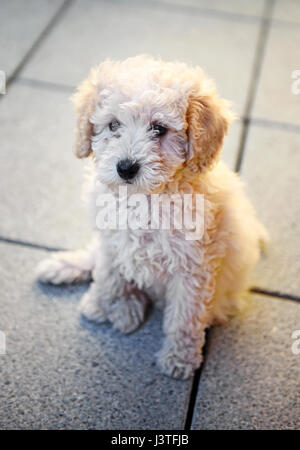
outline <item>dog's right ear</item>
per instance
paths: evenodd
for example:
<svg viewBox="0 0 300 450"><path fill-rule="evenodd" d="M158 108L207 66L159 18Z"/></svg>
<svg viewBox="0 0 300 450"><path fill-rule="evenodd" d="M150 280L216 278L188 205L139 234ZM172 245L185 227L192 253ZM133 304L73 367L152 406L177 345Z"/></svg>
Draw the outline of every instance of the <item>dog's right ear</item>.
<svg viewBox="0 0 300 450"><path fill-rule="evenodd" d="M92 152L91 145L91 138L93 130L93 126L90 120L95 108L97 90L95 80L95 70L92 70L89 77L79 85L77 92L72 96L72 100L77 116L77 122L76 139L74 149L75 154L79 158L87 157Z"/></svg>

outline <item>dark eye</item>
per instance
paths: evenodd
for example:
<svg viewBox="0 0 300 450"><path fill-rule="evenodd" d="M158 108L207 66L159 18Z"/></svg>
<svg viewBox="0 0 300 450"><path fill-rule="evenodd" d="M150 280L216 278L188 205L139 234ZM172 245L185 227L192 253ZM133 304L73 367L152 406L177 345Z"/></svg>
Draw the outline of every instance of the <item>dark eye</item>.
<svg viewBox="0 0 300 450"><path fill-rule="evenodd" d="M115 119L116 120L114 120L109 123L109 127L112 132L116 131L120 126L120 122L119 121Z"/></svg>
<svg viewBox="0 0 300 450"><path fill-rule="evenodd" d="M158 124L154 124L153 126L152 124L152 129L155 133L156 138L158 136L162 136L166 134L167 130L168 129L163 126Z"/></svg>

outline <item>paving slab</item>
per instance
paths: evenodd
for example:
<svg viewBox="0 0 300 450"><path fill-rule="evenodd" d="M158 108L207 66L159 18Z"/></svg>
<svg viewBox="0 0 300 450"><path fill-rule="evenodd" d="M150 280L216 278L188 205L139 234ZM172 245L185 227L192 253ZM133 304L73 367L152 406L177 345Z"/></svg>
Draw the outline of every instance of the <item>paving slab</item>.
<svg viewBox="0 0 300 450"><path fill-rule="evenodd" d="M78 301L88 286L57 288L35 284L34 269L39 260L46 256L46 252L7 244L0 244L1 302L0 328L6 335L6 355L0 355L0 429L182 429L191 386L191 381L177 381L160 374L155 364L154 354L160 347L162 341L161 314L156 311L138 332L128 336L121 335L106 324L98 326L79 318L77 310Z"/></svg>
<svg viewBox="0 0 300 450"><path fill-rule="evenodd" d="M244 317L238 317L231 321L227 325L213 328L210 334L206 360L202 373L197 397L192 429L299 429L300 405L300 355L292 353L292 345L297 346L292 336L293 330L299 330L300 303L258 296L253 299L252 306Z"/></svg>
<svg viewBox="0 0 300 450"><path fill-rule="evenodd" d="M11 0L7 1L1 1L0 28L0 69L6 72L7 78L9 77L47 25L63 3L63 0L53 0L50 2L46 0L26 0L26 3L22 0Z"/></svg>
<svg viewBox="0 0 300 450"><path fill-rule="evenodd" d="M252 116L269 120L290 123L300 126L299 114L300 102L300 65L299 60L300 28L298 24L286 24L273 22L268 39L256 96L253 109ZM298 9L300 15L300 3L298 3Z"/></svg>
<svg viewBox="0 0 300 450"><path fill-rule="evenodd" d="M297 0L275 0L275 2L273 12L273 18L279 20L285 20L300 23L300 8L299 1Z"/></svg>
<svg viewBox="0 0 300 450"><path fill-rule="evenodd" d="M253 0L249 2L238 0L226 0L226 3L222 0L161 0L161 1L170 5L176 5L197 7L197 8L206 10L230 13L236 14L255 15L260 15L263 13L264 5L264 0Z"/></svg>
<svg viewBox="0 0 300 450"><path fill-rule="evenodd" d="M300 144L300 133L296 133L286 130L252 125L248 136L242 168L242 178L247 182L247 190L258 212L258 215L266 226L269 232L271 241L266 253L262 258L254 274L253 283L257 286L284 293L300 296L300 248L299 243L300 225L299 178L300 156L299 148Z"/></svg>
<svg viewBox="0 0 300 450"><path fill-rule="evenodd" d="M68 248L80 246L87 242L90 236L90 228L85 210L80 199L83 163L72 154L74 120L70 99L70 92L64 92L35 88L17 83L13 85L0 102L0 208L1 214L0 235L12 239L19 239L49 246Z"/></svg>
<svg viewBox="0 0 300 450"><path fill-rule="evenodd" d="M96 1L90 0L85 2L77 1L71 6L50 35L44 40L43 45L35 54L24 70L22 76L46 81L76 85L87 76L90 68L108 57L112 59L121 59L141 53L149 53L167 60L180 60L193 64L201 65L216 82L221 94L235 103L237 111L242 114L246 99L259 29L260 19L243 16L235 20L226 20L219 16L194 14L183 8L162 8L159 2L140 3L129 1L100 3Z"/></svg>

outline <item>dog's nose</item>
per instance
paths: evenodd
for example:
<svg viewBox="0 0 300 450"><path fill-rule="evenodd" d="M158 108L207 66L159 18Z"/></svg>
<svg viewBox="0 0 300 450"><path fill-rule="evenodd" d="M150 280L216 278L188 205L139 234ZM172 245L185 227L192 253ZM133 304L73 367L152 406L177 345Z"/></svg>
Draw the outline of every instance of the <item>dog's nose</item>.
<svg viewBox="0 0 300 450"><path fill-rule="evenodd" d="M129 159L123 159L125 160L120 160L117 165L117 171L120 177L126 180L132 179L137 173L140 167L138 163L133 161Z"/></svg>

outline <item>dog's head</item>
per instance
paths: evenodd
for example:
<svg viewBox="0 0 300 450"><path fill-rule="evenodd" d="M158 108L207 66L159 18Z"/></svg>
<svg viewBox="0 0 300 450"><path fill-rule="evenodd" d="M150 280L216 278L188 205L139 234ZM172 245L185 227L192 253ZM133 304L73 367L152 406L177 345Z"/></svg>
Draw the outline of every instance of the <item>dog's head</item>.
<svg viewBox="0 0 300 450"><path fill-rule="evenodd" d="M92 70L88 79L84 81L73 98L78 116L78 126L75 153L80 158L93 154L96 166L98 180L113 189L123 184L127 184L131 191L149 193L157 190L172 180L177 172L185 170L196 176L208 169L217 158L222 146L224 136L233 117L229 110L226 102L218 97L213 82L207 79L200 68L192 68L180 63L166 63L143 55L120 62L105 61L98 68Z"/></svg>

